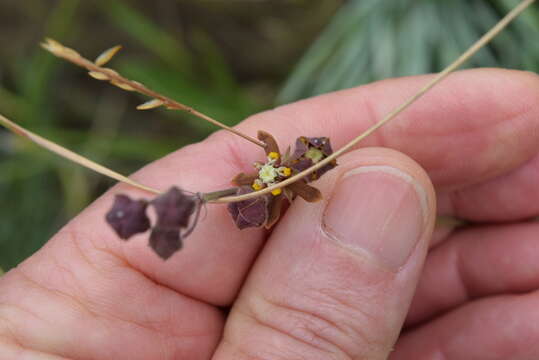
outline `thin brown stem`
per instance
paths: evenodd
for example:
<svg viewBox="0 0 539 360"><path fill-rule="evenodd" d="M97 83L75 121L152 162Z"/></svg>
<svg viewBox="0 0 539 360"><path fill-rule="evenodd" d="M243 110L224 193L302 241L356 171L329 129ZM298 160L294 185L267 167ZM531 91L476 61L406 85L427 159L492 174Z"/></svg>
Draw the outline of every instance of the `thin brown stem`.
<svg viewBox="0 0 539 360"><path fill-rule="evenodd" d="M174 110L184 111L209 122L221 128L245 139L261 147L265 147L264 143L255 138L245 134L222 123L190 107L174 100L148 88L144 85L138 82L130 80L124 77L117 72L109 68L105 68L97 65L93 62L83 57L76 51L63 45L56 41L48 38L41 46L56 56L64 59L88 70L95 77L96 73L104 76L99 80L106 80L119 87L125 90L137 92L155 99L159 99L166 108Z"/></svg>
<svg viewBox="0 0 539 360"><path fill-rule="evenodd" d="M206 193L202 193L199 195L202 201L207 202L211 202L214 200L227 196L233 195L237 193L238 189L236 188L230 188L222 190L213 192Z"/></svg>
<svg viewBox="0 0 539 360"><path fill-rule="evenodd" d="M92 170L96 172L145 191L160 195L161 191L152 188L141 184L90 160L67 149L44 138L16 124L0 114L0 125L2 125L14 133L31 141L44 148L76 163Z"/></svg>
<svg viewBox="0 0 539 360"><path fill-rule="evenodd" d="M304 177L328 164L335 159L354 148L359 142L393 119L445 78L452 72L459 67L480 49L490 41L497 35L512 21L536 0L524 0L503 18L497 24L475 43L457 59L434 78L415 94L388 114L380 121L355 138L330 156L307 169L275 185L267 187L261 190L246 194L237 196L229 196L210 201L216 203L224 203L241 201L257 197L271 192L276 189L284 187L303 178Z"/></svg>

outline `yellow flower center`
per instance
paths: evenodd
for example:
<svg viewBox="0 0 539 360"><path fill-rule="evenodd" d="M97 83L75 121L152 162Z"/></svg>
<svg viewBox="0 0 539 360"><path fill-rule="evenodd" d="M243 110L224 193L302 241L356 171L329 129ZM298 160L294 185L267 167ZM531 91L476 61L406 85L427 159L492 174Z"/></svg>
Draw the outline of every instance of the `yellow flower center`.
<svg viewBox="0 0 539 360"><path fill-rule="evenodd" d="M270 152L268 155L269 159L271 160L275 160L279 158L279 153L275 152Z"/></svg>
<svg viewBox="0 0 539 360"><path fill-rule="evenodd" d="M252 185L252 188L256 191L261 190L263 188L264 184L258 179L256 179Z"/></svg>
<svg viewBox="0 0 539 360"><path fill-rule="evenodd" d="M263 182L267 184L269 183L273 183L275 180L279 175L278 171L273 165L269 164L265 164L260 168L259 173L259 179Z"/></svg>

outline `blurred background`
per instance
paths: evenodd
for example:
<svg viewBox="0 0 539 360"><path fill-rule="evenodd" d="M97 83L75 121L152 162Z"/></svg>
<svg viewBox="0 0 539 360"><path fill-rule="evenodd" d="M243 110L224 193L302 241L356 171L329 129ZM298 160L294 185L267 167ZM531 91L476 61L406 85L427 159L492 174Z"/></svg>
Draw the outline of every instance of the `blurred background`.
<svg viewBox="0 0 539 360"><path fill-rule="evenodd" d="M70 0L1 0L0 8L0 112L23 126L126 175L186 144L201 140L215 130L213 126L183 113L162 111L140 112L133 109L146 99L89 78L83 70L51 56L38 46L45 36L57 39L91 59L112 45L121 44L125 47L110 65L121 73L230 125L234 125L249 115L274 106L318 94L392 77L440 71L501 18L518 0L158 0L92 1ZM44 151L0 129L0 268L6 270L16 265L34 252L65 223L114 183ZM487 48L474 57L469 66L492 66L539 71L539 8L535 5Z"/></svg>

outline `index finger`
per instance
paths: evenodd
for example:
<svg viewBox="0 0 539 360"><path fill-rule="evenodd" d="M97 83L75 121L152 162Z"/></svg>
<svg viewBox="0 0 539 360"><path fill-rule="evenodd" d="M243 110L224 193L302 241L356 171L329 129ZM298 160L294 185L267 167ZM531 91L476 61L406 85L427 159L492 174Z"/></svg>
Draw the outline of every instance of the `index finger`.
<svg viewBox="0 0 539 360"><path fill-rule="evenodd" d="M384 146L398 149L418 161L430 174L435 184L443 188L455 188L482 181L513 169L535 154L539 147L539 134L537 122L538 77L527 73L501 70L475 70L456 73L397 118L365 141L362 146ZM113 194L123 192L135 197L148 197L148 195L124 185L118 185L97 201L66 227L64 231L77 233L82 248L97 247L106 248L155 281L191 297L214 304L225 305L232 301L266 237L262 229L239 230L235 228L224 206L208 204L208 213L188 239L183 249L166 262L162 262L147 247L147 234L138 236L127 243L121 242L104 222L104 215L111 205ZM430 75L388 80L303 101L254 116L237 127L250 135L261 129L272 133L283 148L300 136L330 136L334 148L338 148L380 119L429 80ZM149 186L164 190L173 185L192 191L210 191L229 187L230 179L239 172L252 172L251 162L263 158L262 149L222 131L201 143L189 146L149 165L135 174L133 178ZM64 241L60 233L54 241Z"/></svg>

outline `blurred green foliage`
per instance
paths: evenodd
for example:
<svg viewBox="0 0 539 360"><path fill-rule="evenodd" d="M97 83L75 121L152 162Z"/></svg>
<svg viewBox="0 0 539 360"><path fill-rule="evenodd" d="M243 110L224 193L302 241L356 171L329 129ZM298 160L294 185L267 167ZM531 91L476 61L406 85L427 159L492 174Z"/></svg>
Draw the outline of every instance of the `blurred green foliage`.
<svg viewBox="0 0 539 360"><path fill-rule="evenodd" d="M77 49L89 59L117 43L126 46L110 65L125 75L231 125L251 114L281 103L389 77L439 71L498 20L517 0L259 0L153 0L84 1L76 0L26 0L0 2L0 112L26 127L81 154L126 174L186 144L201 140L216 128L183 113L166 111L138 112L133 108L145 99L91 79L82 70L53 57L39 48L38 44L46 35ZM9 269L34 252L69 219L110 186L112 182L48 153L0 129L0 268ZM536 7L528 11L490 46L475 57L469 66L499 66L537 71L539 66L539 15ZM278 97L278 92L295 62L305 52Z"/></svg>
<svg viewBox="0 0 539 360"><path fill-rule="evenodd" d="M389 1L371 0L350 0L339 10L325 30L304 55L278 97L278 103L286 103L323 93L356 86L385 78L437 72L449 64L521 1L517 0L393 0ZM539 9L533 6L524 13L489 45L481 50L467 63L467 67L503 67L539 71Z"/></svg>
<svg viewBox="0 0 539 360"><path fill-rule="evenodd" d="M0 45L3 50L0 59L0 112L29 129L122 173L127 174L187 144L201 140L217 129L212 125L183 113L167 111L136 112L135 106L148 100L89 78L83 70L50 55L38 46L45 36L57 39L91 59L112 45L121 44L125 47L110 65L125 75L230 125L234 125L249 115L272 106L277 91L293 63L326 23L341 2L336 0L297 1L279 0L255 2L250 1L160 0L91 1L69 0L0 1ZM33 253L66 222L110 186L113 182L70 163L0 129L0 268L9 269Z"/></svg>

